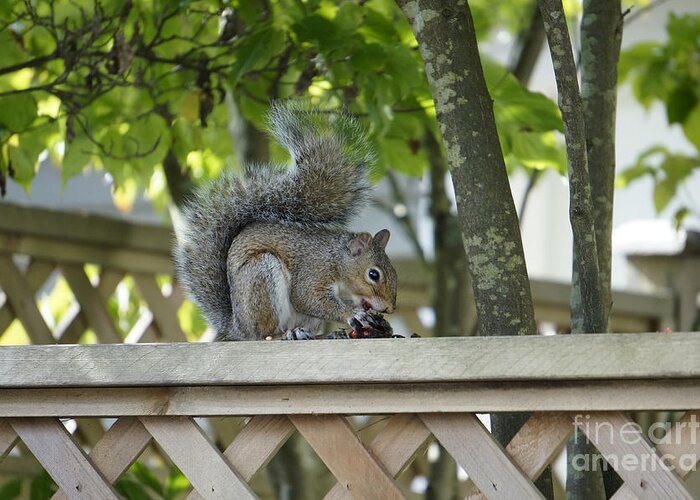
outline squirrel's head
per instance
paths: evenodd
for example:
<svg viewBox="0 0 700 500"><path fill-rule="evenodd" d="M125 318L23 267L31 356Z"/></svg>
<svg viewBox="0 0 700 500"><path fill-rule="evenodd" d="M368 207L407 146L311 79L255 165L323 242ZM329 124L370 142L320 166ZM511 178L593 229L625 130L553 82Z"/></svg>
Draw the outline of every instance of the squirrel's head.
<svg viewBox="0 0 700 500"><path fill-rule="evenodd" d="M386 229L382 229L373 236L369 233L363 232L354 234L348 242L347 247L354 272L349 276L347 285L351 294L354 305L384 313L391 313L395 310L396 304L397 275L385 251L391 233Z"/></svg>

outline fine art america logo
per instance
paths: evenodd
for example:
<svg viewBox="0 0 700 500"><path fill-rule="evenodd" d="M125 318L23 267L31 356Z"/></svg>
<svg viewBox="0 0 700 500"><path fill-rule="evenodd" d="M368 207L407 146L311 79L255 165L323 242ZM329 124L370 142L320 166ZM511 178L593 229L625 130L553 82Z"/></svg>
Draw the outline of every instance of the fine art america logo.
<svg viewBox="0 0 700 500"><path fill-rule="evenodd" d="M592 454L577 454L572 459L572 467L579 471L606 470L609 464L615 470L640 471L654 471L660 469L688 472L697 470L699 456L691 451L697 450L699 421L695 414L691 415L689 419L677 422L655 422L650 425L646 433L638 423L628 422L621 426L619 431L614 429L610 422L591 420L590 415L575 415L576 432L582 431L591 442L598 443L600 448L607 448L604 444L608 443L616 450L624 449L626 444L631 453L616 452Z"/></svg>

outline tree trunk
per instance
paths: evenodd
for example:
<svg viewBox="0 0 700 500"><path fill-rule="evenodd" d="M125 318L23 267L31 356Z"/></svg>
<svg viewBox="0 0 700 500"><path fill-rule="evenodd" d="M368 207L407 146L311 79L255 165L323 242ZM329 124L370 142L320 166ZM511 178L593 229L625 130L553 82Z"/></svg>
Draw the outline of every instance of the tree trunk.
<svg viewBox="0 0 700 500"><path fill-rule="evenodd" d="M606 321L609 325L610 308L612 304L611 293L611 244L614 184L615 172L615 133L617 82L617 73L623 22L620 0L586 0L583 4L583 14L581 22L581 72L583 108L586 126L586 146L591 187L602 300L606 309Z"/></svg>
<svg viewBox="0 0 700 500"><path fill-rule="evenodd" d="M582 23L582 93L578 90L577 73L561 0L539 0L555 72L566 138L570 185L570 216L574 239L571 308L571 321L572 333L600 333L608 330L611 295L610 290L611 234L614 167L614 136L617 59L619 54L620 2L585 1ZM606 498L600 466L583 471L577 470L572 466L574 458L579 455L588 455L592 459L597 450L578 432L567 446L569 465L567 481L567 497L577 499Z"/></svg>
<svg viewBox="0 0 700 500"><path fill-rule="evenodd" d="M580 60L581 92L586 130L586 148L591 189L592 208L595 230L601 293L601 305L604 315L605 331L609 331L612 302L611 293L611 272L612 250L611 245L615 167L615 128L617 85L617 73L623 22L620 0L586 0L583 4L583 12L581 22L581 55ZM583 474L574 470L570 460L567 474L567 497L574 499L605 497L610 498L623 482L610 466L602 472L603 492L597 474ZM577 443L572 440L566 448L572 455L595 453L595 447L586 443ZM572 285L580 298L579 284L577 279ZM573 310L574 317L582 318L581 311ZM574 262L579 262L578 253L574 252ZM582 328L578 327L571 330L577 334ZM581 300L574 300L573 304L578 306Z"/></svg>
<svg viewBox="0 0 700 500"><path fill-rule="evenodd" d="M437 115L455 188L458 210L473 281L480 331L485 335L520 335L536 333L533 307L517 217L495 124L492 102L483 75L471 14L466 2L431 0L416 2L398 0L409 20L419 44L436 107Z"/></svg>
<svg viewBox="0 0 700 500"><path fill-rule="evenodd" d="M468 261L472 276L480 333L484 335L523 335L536 333L534 311L517 216L496 128L492 102L483 75L473 22L468 3L456 0L445 1L435 0L414 1L396 0L408 18L419 45L436 108L437 116L454 185L459 216ZM499 425L499 416L494 415L494 436L503 445L518 430L511 425Z"/></svg>

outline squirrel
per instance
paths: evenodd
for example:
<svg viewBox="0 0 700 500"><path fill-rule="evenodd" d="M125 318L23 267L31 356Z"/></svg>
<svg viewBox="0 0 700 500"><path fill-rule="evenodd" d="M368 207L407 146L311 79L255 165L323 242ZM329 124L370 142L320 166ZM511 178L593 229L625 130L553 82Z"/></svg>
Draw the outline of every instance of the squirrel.
<svg viewBox="0 0 700 500"><path fill-rule="evenodd" d="M280 336L289 339L313 338L324 320L346 323L354 327L371 325L377 313L392 313L396 305L397 275L385 252L391 233L385 228L373 235L366 232L354 233L347 230L348 221L367 203L370 191L369 172L374 159L366 133L354 118L343 114L332 117L291 104L273 103L267 118L268 131L292 156L290 168L272 164L244 165L241 175L226 173L195 192L182 212L182 226L174 253L177 276L217 333L216 340L258 340Z"/></svg>

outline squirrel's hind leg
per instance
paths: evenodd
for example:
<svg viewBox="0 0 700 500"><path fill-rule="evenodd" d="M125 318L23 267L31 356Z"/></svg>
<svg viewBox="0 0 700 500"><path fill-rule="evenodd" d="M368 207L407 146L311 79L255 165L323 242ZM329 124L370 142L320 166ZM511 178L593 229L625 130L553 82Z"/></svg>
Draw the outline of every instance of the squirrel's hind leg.
<svg viewBox="0 0 700 500"><path fill-rule="evenodd" d="M276 269L279 264L279 260L270 254L264 254L251 258L243 265L234 270L229 268L228 279L231 290L231 299L233 318L238 331L232 332L232 336L239 340L260 340L270 336L276 336L284 331L279 328L280 324L275 301L278 274Z"/></svg>
<svg viewBox="0 0 700 500"><path fill-rule="evenodd" d="M229 278L234 324L239 324L240 334L238 338L245 340L258 340L277 336L284 333L286 339L295 340L313 338L318 332L323 321L297 312L290 301L290 275L283 263L271 253L264 253L248 259L245 264L234 269L229 268Z"/></svg>

